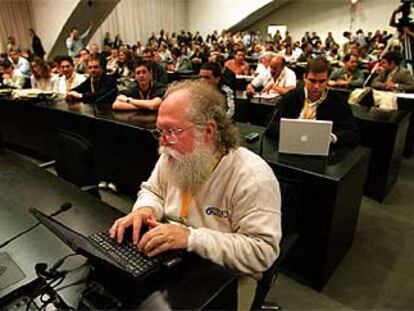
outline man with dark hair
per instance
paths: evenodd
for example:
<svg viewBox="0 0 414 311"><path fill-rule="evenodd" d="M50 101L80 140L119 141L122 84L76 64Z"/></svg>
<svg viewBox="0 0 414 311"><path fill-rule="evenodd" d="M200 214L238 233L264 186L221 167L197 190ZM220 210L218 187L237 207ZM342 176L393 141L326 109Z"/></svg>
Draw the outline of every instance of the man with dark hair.
<svg viewBox="0 0 414 311"><path fill-rule="evenodd" d="M401 66L402 57L399 53L393 52L387 52L382 58L380 62L380 73L372 82L371 86L376 89L384 90L397 91L414 92L414 80L412 74L406 69Z"/></svg>
<svg viewBox="0 0 414 311"><path fill-rule="evenodd" d="M209 63L204 63L201 67L199 74L199 79L213 86L219 90L225 97L227 106L226 108L228 117L232 117L234 115L235 109L234 91L230 87L223 83L222 78L221 66L215 63Z"/></svg>
<svg viewBox="0 0 414 311"><path fill-rule="evenodd" d="M155 62L154 57L154 53L152 49L148 48L145 48L143 52L143 57L144 61L146 61L150 63L150 72L151 70L153 80L159 82L157 83L166 84L168 83L168 76L166 70L159 64Z"/></svg>
<svg viewBox="0 0 414 311"><path fill-rule="evenodd" d="M274 138L278 137L279 126L280 118L285 118L319 120L329 120L333 122L333 126L331 136L331 144L338 146L355 146L359 140L359 131L351 110L344 97L328 89L328 83L331 67L328 61L322 57L318 57L309 61L304 74L304 87L299 87L283 96L278 104L279 110L274 116L268 127L267 134Z"/></svg>
<svg viewBox="0 0 414 311"><path fill-rule="evenodd" d="M31 67L29 62L26 58L22 57L20 51L12 49L8 52L10 62L11 62L16 70L20 71L20 72L25 78L29 78L31 75Z"/></svg>
<svg viewBox="0 0 414 311"><path fill-rule="evenodd" d="M192 69L192 65L191 61L188 56L184 55L182 55L181 49L176 47L175 47L171 50L171 54L172 60L168 65L167 67L169 71L182 72L188 71Z"/></svg>
<svg viewBox="0 0 414 311"><path fill-rule="evenodd" d="M364 75L362 71L358 69L358 58L354 55L348 54L343 58L344 64L344 68L338 68L334 70L330 77L329 86L334 87L354 88L363 86L364 80Z"/></svg>
<svg viewBox="0 0 414 311"><path fill-rule="evenodd" d="M134 67L135 81L130 86L125 93L118 96L112 106L112 109L117 110L137 110L141 109L158 110L166 89L165 85L163 85L153 80L150 62L141 61L136 62Z"/></svg>
<svg viewBox="0 0 414 311"><path fill-rule="evenodd" d="M117 90L116 81L113 77L107 76L104 72L99 58L92 57L88 61L87 65L87 69L89 76L86 80L75 88L68 92L66 98L69 100L82 101L86 103L94 103L98 100L103 103L112 103L115 98Z"/></svg>
<svg viewBox="0 0 414 311"><path fill-rule="evenodd" d="M79 31L76 27L72 27L70 31L70 33L66 40L66 46L68 51L68 55L73 58L77 56L85 45L84 40L88 35L90 32L92 28L92 23L90 23L89 28L81 35L79 35Z"/></svg>
<svg viewBox="0 0 414 311"><path fill-rule="evenodd" d="M22 89L25 83L25 78L20 71L16 70L13 65L11 61L9 59L5 59L1 61L0 66L0 71L2 75L3 84L4 86L13 88Z"/></svg>
<svg viewBox="0 0 414 311"><path fill-rule="evenodd" d="M58 92L62 94L65 94L72 89L76 87L85 81L86 77L82 74L75 72L74 67L73 61L71 57L66 55L59 58L59 69L62 75L59 77L59 81Z"/></svg>
<svg viewBox="0 0 414 311"><path fill-rule="evenodd" d="M249 75L250 68L248 63L245 60L245 51L242 49L237 49L234 55L234 59L233 59L226 61L225 65L224 66L234 72L235 75Z"/></svg>
<svg viewBox="0 0 414 311"><path fill-rule="evenodd" d="M261 277L261 273L270 267L279 254L279 243L281 238L280 193L278 182L271 169L263 159L247 149L239 146L239 133L224 111L224 98L215 88L200 81L185 80L170 86L159 110L154 134L159 140L160 157L149 179L142 184L131 213L115 221L110 230L110 236L121 244L126 228L132 228L132 240L140 250L151 257L172 249L181 249L195 254L238 272L238 310L250 310L257 282ZM150 229L141 236L140 232L141 226L146 226Z"/></svg>
<svg viewBox="0 0 414 311"><path fill-rule="evenodd" d="M31 43L33 54L43 59L46 53L43 47L41 40L37 34L36 33L34 29L30 28L29 31L29 33L32 38L32 45Z"/></svg>

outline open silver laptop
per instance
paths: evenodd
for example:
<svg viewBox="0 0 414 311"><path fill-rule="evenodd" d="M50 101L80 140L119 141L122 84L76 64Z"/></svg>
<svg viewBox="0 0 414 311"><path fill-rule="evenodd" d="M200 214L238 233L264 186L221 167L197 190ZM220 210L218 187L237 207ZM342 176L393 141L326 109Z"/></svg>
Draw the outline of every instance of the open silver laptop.
<svg viewBox="0 0 414 311"><path fill-rule="evenodd" d="M329 154L330 138L330 134L332 130L332 121L313 120L295 119L291 119L281 118L279 135L279 152L292 154L309 155L326 156Z"/></svg>

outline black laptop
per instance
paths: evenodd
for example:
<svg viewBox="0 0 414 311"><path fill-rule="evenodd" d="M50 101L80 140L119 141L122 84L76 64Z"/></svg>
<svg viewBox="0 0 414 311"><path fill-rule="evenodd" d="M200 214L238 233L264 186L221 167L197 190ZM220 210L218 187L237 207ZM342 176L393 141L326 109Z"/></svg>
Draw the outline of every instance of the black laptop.
<svg viewBox="0 0 414 311"><path fill-rule="evenodd" d="M87 237L77 232L66 226L49 216L34 208L28 210L46 227L77 253L81 254L90 259L102 261L113 266L113 267L121 270L132 277L141 281L151 275L158 273L163 269L170 269L174 267L182 261L185 251L174 251L166 252L154 257L148 257L139 251L136 246L126 239L121 245L114 240L110 238L108 232L97 232Z"/></svg>

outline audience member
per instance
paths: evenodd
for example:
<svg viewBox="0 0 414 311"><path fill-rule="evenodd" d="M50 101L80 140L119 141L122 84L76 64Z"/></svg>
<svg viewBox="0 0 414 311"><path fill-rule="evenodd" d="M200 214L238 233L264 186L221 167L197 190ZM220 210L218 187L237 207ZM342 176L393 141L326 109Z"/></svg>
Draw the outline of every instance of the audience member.
<svg viewBox="0 0 414 311"><path fill-rule="evenodd" d="M71 28L70 33L66 40L66 45L68 53L69 56L73 58L80 54L80 51L85 47L85 43L84 41L89 34L92 29L92 23L90 23L89 28L81 35L79 35L79 30L75 27Z"/></svg>
<svg viewBox="0 0 414 311"><path fill-rule="evenodd" d="M163 84L167 84L168 82L168 76L166 70L161 65L154 61L154 52L150 49L148 48L143 51L143 59L148 62L150 63L151 68L152 78L159 83Z"/></svg>
<svg viewBox="0 0 414 311"><path fill-rule="evenodd" d="M329 62L325 59L320 57L309 61L304 74L304 87L299 87L283 96L279 102L278 107L278 111L269 125L267 133L272 137L278 137L279 123L281 118L294 118L316 120L329 120L333 122L333 126L331 136L331 144L335 146L356 146L359 140L359 131L351 110L344 97L328 89L328 82L331 69Z"/></svg>
<svg viewBox="0 0 414 311"><path fill-rule="evenodd" d="M32 38L32 45L31 43L32 50L34 55L42 59L44 58L44 56L46 53L44 49L41 41L38 35L36 34L34 29L30 28L29 31L29 33Z"/></svg>
<svg viewBox="0 0 414 311"><path fill-rule="evenodd" d="M270 68L270 72L265 72L255 77L252 82L248 84L246 90L248 94L253 94L257 89L263 88L262 92L274 92L279 94L283 94L295 88L296 86L296 74L292 70L287 67L284 58L280 55L276 55L271 61Z"/></svg>
<svg viewBox="0 0 414 311"><path fill-rule="evenodd" d="M48 65L44 60L38 57L34 57L33 61L31 63L32 70L32 74L30 78L31 87L37 89L44 91L53 92L58 92L59 79L57 75L51 73L50 67Z"/></svg>
<svg viewBox="0 0 414 311"><path fill-rule="evenodd" d="M250 69L249 65L245 60L245 52L243 49L239 49L235 51L234 59L229 60L225 62L225 67L229 69L234 72L235 75L249 75L250 71Z"/></svg>
<svg viewBox="0 0 414 311"><path fill-rule="evenodd" d="M3 85L7 87L13 88L22 89L25 83L25 78L19 70L14 69L14 67L12 63L9 59L2 59L4 60L0 63L0 67L2 74Z"/></svg>
<svg viewBox="0 0 414 311"><path fill-rule="evenodd" d="M399 53L393 52L387 52L382 58L380 62L380 72L378 76L372 81L372 87L377 89L395 91L414 92L414 80L412 74L406 69L401 66L402 57Z"/></svg>
<svg viewBox="0 0 414 311"><path fill-rule="evenodd" d="M264 160L249 150L239 146L239 134L224 110L224 98L216 89L202 82L187 80L170 87L159 111L154 133L159 139L161 155L148 181L143 183L131 213L117 220L110 229L110 236L121 243L124 237L125 230L129 227L133 228L133 243L148 256L153 256L171 249L183 249L197 254L218 264L229 268L239 273L238 309L249 310L254 296L257 281L265 270L274 262L278 255L281 236L280 193L278 182L271 169ZM141 226L149 226L149 231L140 236Z"/></svg>
<svg viewBox="0 0 414 311"><path fill-rule="evenodd" d="M362 71L358 67L358 58L351 54L347 54L344 58L344 67L335 69L332 73L328 85L332 87L337 87L354 88L361 87L364 82L364 75Z"/></svg>
<svg viewBox="0 0 414 311"><path fill-rule="evenodd" d="M227 114L230 118L233 117L235 110L235 98L234 91L227 85L223 82L222 77L221 66L216 63L204 63L200 69L199 76L200 80L209 84L213 86L219 90L226 100L226 108Z"/></svg>
<svg viewBox="0 0 414 311"><path fill-rule="evenodd" d="M171 50L171 56L172 58L170 62L167 67L167 71L181 72L191 71L192 67L191 61L188 56L182 55L182 53L180 49L176 47Z"/></svg>
<svg viewBox="0 0 414 311"><path fill-rule="evenodd" d="M66 95L67 92L76 87L85 81L86 79L85 75L75 72L72 58L68 56L62 56L59 60L60 71L62 74L59 79L59 83L58 92Z"/></svg>
<svg viewBox="0 0 414 311"><path fill-rule="evenodd" d="M87 65L87 69L89 76L86 80L76 87L71 90L67 93L66 98L70 101L82 101L86 103L93 103L99 100L103 102L112 102L116 95L117 90L116 86L116 82L114 78L105 74L99 59L97 58L89 58Z"/></svg>
<svg viewBox="0 0 414 311"><path fill-rule="evenodd" d="M21 56L20 57L20 53L16 50L10 50L8 54L9 55L9 59L12 63L15 69L19 71L25 78L29 78L31 74L30 64L28 60Z"/></svg>
<svg viewBox="0 0 414 311"><path fill-rule="evenodd" d="M141 109L158 110L165 92L166 86L157 82L153 78L151 70L151 63L143 61L138 61L135 65L134 72L135 76L135 80L124 94L118 95L118 96L112 106L112 109L117 110L137 110Z"/></svg>

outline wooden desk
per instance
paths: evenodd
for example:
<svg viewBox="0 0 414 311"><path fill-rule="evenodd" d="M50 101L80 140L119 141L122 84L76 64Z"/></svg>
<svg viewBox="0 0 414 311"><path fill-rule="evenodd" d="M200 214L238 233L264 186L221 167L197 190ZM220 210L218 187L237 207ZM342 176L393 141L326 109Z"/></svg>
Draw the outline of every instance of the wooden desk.
<svg viewBox="0 0 414 311"><path fill-rule="evenodd" d="M295 216L294 223L295 230L299 235L299 239L285 260L285 267L288 273L300 281L318 290L322 289L338 265L346 254L352 243L357 223L359 210L369 161L369 151L363 147L358 147L352 150L341 149L332 151L327 159L321 158L279 154L275 145L272 141L264 139L262 156L272 168L279 180L287 180L296 184L297 194L299 202L297 210L292 212ZM243 124L238 124L241 134L244 135L252 131L259 132L261 128ZM258 143L250 144L244 142L243 144L254 151L258 149Z"/></svg>
<svg viewBox="0 0 414 311"><path fill-rule="evenodd" d="M64 202L71 201L74 207L56 217L64 224L85 235L108 229L114 219L120 216L120 212L68 183L61 180L52 174L38 167L34 164L8 151L0 151L0 232L1 242L22 231L36 221L28 212L28 207L35 207L47 213L54 211ZM188 268L183 269L181 277L159 285L167 291L168 302L173 309L203 309L217 306L218 301L224 304L224 308L231 306L226 304L228 297L223 297L224 294L234 293L236 283L236 275L230 271L200 258L190 264ZM46 262L50 266L60 258L73 252L42 225L34 230L11 243L0 251L8 253L25 275L23 279L0 291L0 309L2 299L21 286L36 279L34 268L36 262ZM0 277L0 284L2 280L3 273ZM134 293L132 288L129 292Z"/></svg>

